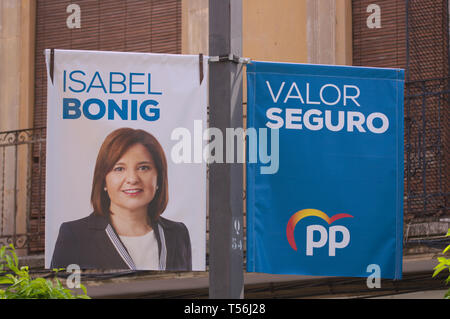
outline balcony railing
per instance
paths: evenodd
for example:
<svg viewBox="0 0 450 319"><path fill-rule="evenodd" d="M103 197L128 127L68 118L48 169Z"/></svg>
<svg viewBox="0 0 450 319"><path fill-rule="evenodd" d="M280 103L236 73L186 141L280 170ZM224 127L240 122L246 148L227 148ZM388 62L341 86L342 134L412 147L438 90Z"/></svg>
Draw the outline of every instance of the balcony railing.
<svg viewBox="0 0 450 319"><path fill-rule="evenodd" d="M46 128L41 128L0 132L0 245L13 244L20 254L31 254L43 251L45 230L44 220L45 204L45 158Z"/></svg>

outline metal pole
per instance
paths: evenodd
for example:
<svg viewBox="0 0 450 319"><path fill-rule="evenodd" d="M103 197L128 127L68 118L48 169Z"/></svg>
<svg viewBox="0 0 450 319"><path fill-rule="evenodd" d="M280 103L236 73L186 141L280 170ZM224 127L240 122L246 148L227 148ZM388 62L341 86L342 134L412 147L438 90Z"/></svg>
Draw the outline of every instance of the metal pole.
<svg viewBox="0 0 450 319"><path fill-rule="evenodd" d="M243 298L243 164L238 162L227 163L225 148L227 143L223 142L223 148L224 159L222 163L211 163L209 171L209 212L210 228L209 251L209 297L216 299L234 299ZM242 65L227 59L219 62L210 63L209 73L210 127L219 128L225 138L227 128L242 128L243 122L242 89ZM227 56L232 53L238 57L242 56L242 0L209 0L209 56Z"/></svg>

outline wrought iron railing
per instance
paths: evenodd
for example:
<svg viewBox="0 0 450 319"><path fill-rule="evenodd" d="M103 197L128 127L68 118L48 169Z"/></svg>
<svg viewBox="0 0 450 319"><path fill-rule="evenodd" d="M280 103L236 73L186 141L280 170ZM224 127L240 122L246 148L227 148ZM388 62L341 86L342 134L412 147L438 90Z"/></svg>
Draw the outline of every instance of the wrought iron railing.
<svg viewBox="0 0 450 319"><path fill-rule="evenodd" d="M0 245L12 244L23 254L29 254L43 251L44 235L45 175L45 156L46 128L41 128L0 132Z"/></svg>
<svg viewBox="0 0 450 319"><path fill-rule="evenodd" d="M450 166L450 127L449 122L450 112L449 108L450 78L441 78L407 82L405 88L406 93L405 100L405 217L407 221L448 216L449 212L450 184L449 176Z"/></svg>

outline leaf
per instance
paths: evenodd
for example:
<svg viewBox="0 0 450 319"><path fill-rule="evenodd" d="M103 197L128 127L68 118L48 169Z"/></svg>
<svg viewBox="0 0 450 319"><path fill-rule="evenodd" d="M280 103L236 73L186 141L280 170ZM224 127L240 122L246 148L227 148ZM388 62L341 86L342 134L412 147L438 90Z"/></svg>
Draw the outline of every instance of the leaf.
<svg viewBox="0 0 450 319"><path fill-rule="evenodd" d="M11 256L7 255L6 256L5 254L4 259L6 262L9 269L11 267L9 266L13 263L12 262Z"/></svg>
<svg viewBox="0 0 450 319"><path fill-rule="evenodd" d="M87 291L86 287L82 284L80 284L80 288L81 288L85 296L86 294L87 296Z"/></svg>
<svg viewBox="0 0 450 319"><path fill-rule="evenodd" d="M14 264L17 268L19 264L17 255L14 250L11 252L13 258Z"/></svg>
<svg viewBox="0 0 450 319"><path fill-rule="evenodd" d="M442 263L440 263L433 268L434 269L435 269L443 267L445 268L445 265Z"/></svg>
<svg viewBox="0 0 450 319"><path fill-rule="evenodd" d="M32 279L30 275L28 266L19 266L19 261L13 245L0 247L0 274L5 272L8 269L14 273L7 273L0 277L0 284L10 285L5 289L0 289L0 299L47 299L51 298L58 299L73 299L77 298L82 299L91 299L87 295L87 291L85 287L81 285L84 294L82 295L73 294L72 290L65 289L60 280L56 277L53 281L40 277ZM52 269L57 274L58 271L65 270L65 268Z"/></svg>
<svg viewBox="0 0 450 319"><path fill-rule="evenodd" d="M0 260L3 260L4 254L5 256L6 246L2 246L0 249Z"/></svg>
<svg viewBox="0 0 450 319"><path fill-rule="evenodd" d="M17 280L17 278L11 288L14 288L22 283L26 282L25 281L25 279L21 279Z"/></svg>
<svg viewBox="0 0 450 319"><path fill-rule="evenodd" d="M65 268L53 268L52 271L56 273L56 274L61 271L65 271Z"/></svg>
<svg viewBox="0 0 450 319"><path fill-rule="evenodd" d="M444 257L439 257L437 258L440 263L441 264L450 265L450 259L448 259Z"/></svg>
<svg viewBox="0 0 450 319"><path fill-rule="evenodd" d="M11 274L6 274L5 277L10 278L15 284L18 280L19 281L18 277Z"/></svg>
<svg viewBox="0 0 450 319"><path fill-rule="evenodd" d="M450 250L450 245L449 245L444 249L443 254L444 254L448 251Z"/></svg>
<svg viewBox="0 0 450 319"><path fill-rule="evenodd" d="M9 255L7 255L6 254L5 259L7 263L7 267L11 270L16 273L20 270L15 266L13 258Z"/></svg>
<svg viewBox="0 0 450 319"><path fill-rule="evenodd" d="M19 270L27 272L29 271L29 267L27 266L23 266L19 268L21 269Z"/></svg>
<svg viewBox="0 0 450 319"><path fill-rule="evenodd" d="M4 277L0 277L0 284L13 284L14 282L15 281L10 278Z"/></svg>
<svg viewBox="0 0 450 319"><path fill-rule="evenodd" d="M447 268L445 265L441 265L439 264L438 266L434 267L435 270L432 276L433 277L437 276L441 271Z"/></svg>

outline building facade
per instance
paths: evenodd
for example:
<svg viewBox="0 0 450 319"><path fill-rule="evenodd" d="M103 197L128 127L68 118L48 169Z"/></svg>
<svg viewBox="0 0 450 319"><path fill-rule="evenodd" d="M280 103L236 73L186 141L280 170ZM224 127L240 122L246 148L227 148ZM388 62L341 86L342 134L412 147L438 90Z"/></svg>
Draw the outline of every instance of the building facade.
<svg viewBox="0 0 450 319"><path fill-rule="evenodd" d="M448 98L449 88L449 13L448 0L360 0L285 0L281 2L270 0L242 0L243 27L242 34L243 55L251 60L404 68L406 72L405 107L405 243L417 238L440 236L448 228L449 202L450 139ZM0 244L13 243L24 254L40 254L44 244L45 180L46 73L43 51L47 48L187 54L208 54L208 0L1 0L0 5ZM244 112L247 98L244 92Z"/></svg>

